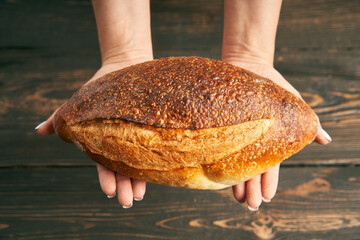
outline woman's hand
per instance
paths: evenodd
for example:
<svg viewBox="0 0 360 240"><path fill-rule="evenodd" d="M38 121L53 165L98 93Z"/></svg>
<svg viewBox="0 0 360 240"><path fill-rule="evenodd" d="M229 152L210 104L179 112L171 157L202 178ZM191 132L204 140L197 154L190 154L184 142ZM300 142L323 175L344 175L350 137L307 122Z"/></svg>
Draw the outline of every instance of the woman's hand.
<svg viewBox="0 0 360 240"><path fill-rule="evenodd" d="M97 164L97 168L100 185L103 191L107 196L109 198L113 198L116 194L120 204L125 208L130 208L133 204L133 199L139 201L143 199L146 189L146 182L125 177L106 168L99 164ZM86 84L91 81L95 80L104 75L113 71L118 70L136 63L145 61L150 59L143 58L140 56L132 60L126 61L122 61L118 63L113 62L113 63L105 65L100 69L96 73ZM55 133L53 125L54 116L57 110L48 118L48 119L37 127L37 131L39 135L45 136L50 135Z"/></svg>
<svg viewBox="0 0 360 240"><path fill-rule="evenodd" d="M265 202L270 202L276 193L279 175L279 164L266 172L243 183L233 186L234 197L240 202L244 202L246 200L250 210L257 210L263 200ZM259 75L270 79L277 84L301 98L300 93L288 82L285 79L281 74L270 65L262 63L256 63L253 58L245 56L238 56L238 61L231 59L223 59L224 61L251 71ZM320 144L324 145L329 143L332 139L323 131L319 123L319 129L315 141Z"/></svg>
<svg viewBox="0 0 360 240"><path fill-rule="evenodd" d="M301 98L299 92L295 89L274 69L273 64L275 45L275 38L282 0L275 0L270 2L266 0L225 0L224 9L224 28L222 54L222 60L251 71L257 74L270 79L279 85ZM269 202L274 197L277 188L279 172L279 164L268 171L245 182L234 186L233 189L234 196L239 202L247 201L250 210L257 210L262 201ZM319 123L319 129L315 141L321 144L328 144L331 140L330 136L323 130Z"/></svg>

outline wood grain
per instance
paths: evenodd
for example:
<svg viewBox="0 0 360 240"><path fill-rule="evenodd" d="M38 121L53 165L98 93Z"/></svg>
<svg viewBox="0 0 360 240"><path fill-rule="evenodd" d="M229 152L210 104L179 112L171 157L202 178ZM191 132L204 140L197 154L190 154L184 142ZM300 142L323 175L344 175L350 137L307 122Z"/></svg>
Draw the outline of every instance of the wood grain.
<svg viewBox="0 0 360 240"><path fill-rule="evenodd" d="M293 48L310 49L314 48L329 49L351 49L359 47L360 40L359 29L360 15L358 14L360 10L360 4L356 1L321 0L313 1L283 1L277 36L277 48Z"/></svg>
<svg viewBox="0 0 360 240"><path fill-rule="evenodd" d="M90 1L83 0L67 1L22 0L16 1L5 1L0 1L0 22L4 23L0 25L0 40L0 46L4 48L31 49L55 47L56 48L98 47L97 35L95 21L92 8Z"/></svg>
<svg viewBox="0 0 360 240"><path fill-rule="evenodd" d="M360 239L360 179L359 175L360 153L360 33L360 5L357 0L292 0L283 2L277 37L275 66L315 110L321 119L323 126L334 139L329 146L310 145L284 162L281 172L278 193L271 203L262 205L257 213L249 212L244 204L238 204L233 199L231 190L213 191L202 191L179 189L150 184L144 200L128 210L122 209L114 198L110 200L101 192L94 163L72 145L64 143L55 136L39 138L34 131L34 126L43 121L75 91L94 74L101 64L95 23L91 2L87 0L46 1L42 0L0 0L0 239L58 239L273 239ZM151 0L152 35L155 57L195 55L220 59L221 52L223 8L222 1L210 0L161 1Z"/></svg>
<svg viewBox="0 0 360 240"><path fill-rule="evenodd" d="M58 1L29 0L7 1L0 1L0 21L8 24L0 24L0 32L5 33L0 35L0 46L8 48L42 48L46 47L65 48L80 48L87 47L98 48L96 29L91 3L86 0ZM222 1L213 0L181 1L171 0L165 1L151 0L153 39L156 57L175 55L181 49L181 55L199 55L209 57L220 57L222 33L223 10ZM359 26L360 18L359 14L360 6L357 0L342 1L338 0L308 0L304 1L298 0L284 1L281 14L277 38L277 48L332 48L358 48L360 43Z"/></svg>
<svg viewBox="0 0 360 240"><path fill-rule="evenodd" d="M98 186L95 168L82 167L73 168L0 169L0 239L113 239L122 237L126 239L220 239L331 239L357 239L360 229L359 207L360 189L359 167L345 167L285 168L281 170L281 179L278 193L271 203L262 205L257 213L248 212L247 207L234 201L230 190L212 191L188 190L149 184L147 194L142 202L135 202L134 208L123 210L114 199L107 199Z"/></svg>

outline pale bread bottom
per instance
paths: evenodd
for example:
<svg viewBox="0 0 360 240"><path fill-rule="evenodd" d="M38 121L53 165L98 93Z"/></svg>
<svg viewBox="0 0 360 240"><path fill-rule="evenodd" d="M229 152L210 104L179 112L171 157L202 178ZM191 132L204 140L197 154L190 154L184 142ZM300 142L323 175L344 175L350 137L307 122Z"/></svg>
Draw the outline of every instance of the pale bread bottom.
<svg viewBox="0 0 360 240"><path fill-rule="evenodd" d="M264 137L274 124L275 120L271 119L262 119L229 126L195 130L158 128L120 120L96 120L67 126L67 134L69 139L96 161L108 168L127 176L155 183L189 188L204 189L222 189L247 180L265 171L279 162L269 161L264 164L259 164L255 161L244 158L243 150L247 147L256 146L260 139Z"/></svg>

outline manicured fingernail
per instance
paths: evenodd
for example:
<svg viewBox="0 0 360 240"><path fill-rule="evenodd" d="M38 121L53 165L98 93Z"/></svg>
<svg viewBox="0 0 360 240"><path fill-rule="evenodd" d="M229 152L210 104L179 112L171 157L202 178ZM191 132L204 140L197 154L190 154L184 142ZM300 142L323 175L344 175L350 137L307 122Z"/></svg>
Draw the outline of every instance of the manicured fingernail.
<svg viewBox="0 0 360 240"><path fill-rule="evenodd" d="M271 201L271 199L268 199L262 198L262 201L266 203L272 202Z"/></svg>
<svg viewBox="0 0 360 240"><path fill-rule="evenodd" d="M116 193L112 195L107 195L107 199L108 197L110 199L115 197L116 195Z"/></svg>
<svg viewBox="0 0 360 240"><path fill-rule="evenodd" d="M128 209L132 207L133 205L132 201L131 204L126 206L126 205L121 206L125 209Z"/></svg>
<svg viewBox="0 0 360 240"><path fill-rule="evenodd" d="M248 205L248 209L251 211L256 211L260 208L259 207L253 208L249 206Z"/></svg>
<svg viewBox="0 0 360 240"><path fill-rule="evenodd" d="M137 201L142 201L143 199L143 197L139 198L134 197L134 200Z"/></svg>
<svg viewBox="0 0 360 240"><path fill-rule="evenodd" d="M330 142L332 141L332 139L328 133L323 129L321 130L326 139Z"/></svg>
<svg viewBox="0 0 360 240"><path fill-rule="evenodd" d="M41 123L36 126L35 128L36 132L41 126L45 124L46 121L45 121Z"/></svg>

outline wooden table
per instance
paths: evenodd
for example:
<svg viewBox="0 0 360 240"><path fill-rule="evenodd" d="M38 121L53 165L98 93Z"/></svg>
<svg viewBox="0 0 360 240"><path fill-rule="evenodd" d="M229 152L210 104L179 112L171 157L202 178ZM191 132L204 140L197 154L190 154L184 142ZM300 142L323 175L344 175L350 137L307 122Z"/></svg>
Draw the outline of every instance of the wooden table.
<svg viewBox="0 0 360 240"><path fill-rule="evenodd" d="M333 143L327 146L311 145L282 164L278 193L271 203L262 205L259 211L254 213L247 210L246 205L235 202L230 190L204 191L181 189L149 184L145 199L126 211L113 199L109 200L100 190L94 164L72 145L64 143L55 136L41 137L36 135L33 127L44 120L93 74L100 65L96 28L90 1L84 0L55 1L25 0L2 1L0 6L0 239L223 239L360 239L360 30L360 3L356 0L343 1L339 0L291 0L284 2L278 31L275 66L302 94L319 115L323 125L333 138ZM196 55L220 59L223 10L222 1L212 0L161 1L151 0L154 53L156 58L172 55Z"/></svg>

